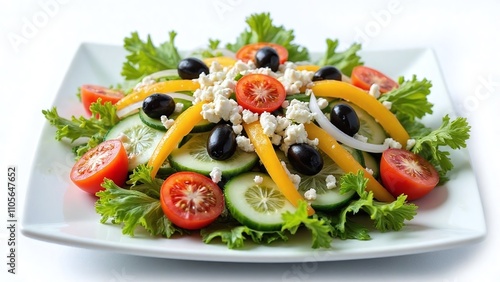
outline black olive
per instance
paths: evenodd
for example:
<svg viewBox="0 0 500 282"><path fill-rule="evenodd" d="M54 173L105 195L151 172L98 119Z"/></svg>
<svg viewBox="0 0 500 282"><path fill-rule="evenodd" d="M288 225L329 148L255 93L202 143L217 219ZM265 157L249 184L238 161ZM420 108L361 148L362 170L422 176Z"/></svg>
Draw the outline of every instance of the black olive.
<svg viewBox="0 0 500 282"><path fill-rule="evenodd" d="M278 54L274 48L266 46L258 50L255 55L255 64L257 68L261 68L266 67L270 68L270 69L275 72L279 70L280 59Z"/></svg>
<svg viewBox="0 0 500 282"><path fill-rule="evenodd" d="M209 155L212 159L219 160L225 160L231 157L235 152L237 148L236 135L232 128L229 124L217 124L212 130L209 135L207 142L207 151Z"/></svg>
<svg viewBox="0 0 500 282"><path fill-rule="evenodd" d="M314 81L327 80L333 80L342 81L342 74L336 67L330 66L324 66L314 73L312 80Z"/></svg>
<svg viewBox="0 0 500 282"><path fill-rule="evenodd" d="M209 68L204 62L197 58L185 58L180 61L177 68L178 70L178 75L183 79L197 79L201 73L209 74Z"/></svg>
<svg viewBox="0 0 500 282"><path fill-rule="evenodd" d="M294 144L289 147L287 154L288 159L290 163L297 172L307 175L314 175L318 173L322 170L324 162L322 157L320 153L312 146L308 144L304 143L297 143L299 144Z"/></svg>
<svg viewBox="0 0 500 282"><path fill-rule="evenodd" d="M332 107L330 118L331 123L343 132L348 135L352 137L359 131L360 127L360 123L359 118L356 113L354 109L349 105L344 103L339 103Z"/></svg>
<svg viewBox="0 0 500 282"><path fill-rule="evenodd" d="M169 116L174 112L175 108L175 102L173 98L169 95L156 93L149 96L144 99L142 106L144 113L149 117L155 119L160 119L162 115Z"/></svg>

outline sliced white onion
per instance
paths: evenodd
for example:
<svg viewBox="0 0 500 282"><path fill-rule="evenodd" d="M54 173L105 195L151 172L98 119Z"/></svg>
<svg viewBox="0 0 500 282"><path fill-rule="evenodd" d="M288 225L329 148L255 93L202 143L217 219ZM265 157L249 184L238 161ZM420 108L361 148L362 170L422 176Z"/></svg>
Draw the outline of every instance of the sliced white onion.
<svg viewBox="0 0 500 282"><path fill-rule="evenodd" d="M223 56L228 57L235 59L236 57L236 53L232 51L225 48L218 48L213 51L214 54L221 53Z"/></svg>
<svg viewBox="0 0 500 282"><path fill-rule="evenodd" d="M116 115L117 113L118 118L122 118L132 113L141 107L142 107L143 100L138 102L134 103L127 106L117 111Z"/></svg>
<svg viewBox="0 0 500 282"><path fill-rule="evenodd" d="M144 100L141 100L117 111L117 115L120 119L121 118L130 114L136 110L142 107L143 101ZM163 93L170 96L174 99L181 99L189 101L194 101L194 97L186 94L180 93L170 92L172 93Z"/></svg>
<svg viewBox="0 0 500 282"><path fill-rule="evenodd" d="M168 70L164 70L156 72L147 76L148 77L151 79L156 80L163 77L178 76L178 70L176 69L166 69Z"/></svg>
<svg viewBox="0 0 500 282"><path fill-rule="evenodd" d="M389 148L388 144L374 144L363 142L352 137L346 134L339 129L331 123L321 110L317 102L317 100L313 93L311 95L309 105L311 112L315 113L315 119L320 126L329 134L333 137L339 142L356 149L368 152L376 153L380 153Z"/></svg>

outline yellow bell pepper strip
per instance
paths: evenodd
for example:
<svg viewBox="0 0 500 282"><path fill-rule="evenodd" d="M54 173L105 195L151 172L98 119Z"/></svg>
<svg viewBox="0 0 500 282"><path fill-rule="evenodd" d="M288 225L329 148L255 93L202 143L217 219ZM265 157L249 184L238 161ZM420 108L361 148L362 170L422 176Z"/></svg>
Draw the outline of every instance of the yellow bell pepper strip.
<svg viewBox="0 0 500 282"><path fill-rule="evenodd" d="M222 67L232 67L237 61L234 59L230 57L220 56L222 57L217 57L207 58L203 59L203 62L209 67L210 67L213 61L217 61Z"/></svg>
<svg viewBox="0 0 500 282"><path fill-rule="evenodd" d="M303 70L315 72L319 70L320 68L320 66L316 65L297 65L296 68L297 71L301 71Z"/></svg>
<svg viewBox="0 0 500 282"><path fill-rule="evenodd" d="M153 168L151 172L151 177L155 177L159 169L172 151L176 148L178 144L194 127L198 123L203 119L201 112L204 103L200 102L188 108L177 117L171 127L167 131L158 144L147 165Z"/></svg>
<svg viewBox="0 0 500 282"><path fill-rule="evenodd" d="M364 172L364 176L368 179L367 190L373 192L375 198L380 201L386 202L390 202L394 201L394 197L369 173L362 167L350 153L346 150L331 136L325 131L313 123L304 124L308 134L308 138L312 139L317 138L319 141L318 147L334 161L343 171L356 173L360 170Z"/></svg>
<svg viewBox="0 0 500 282"><path fill-rule="evenodd" d="M334 80L325 80L323 81L319 81L314 83L311 89L316 96L325 97L341 98L357 105L371 115L384 129L391 137L405 147L408 139L409 139L409 135L394 114L391 112L374 97L368 94L364 91L348 83Z"/></svg>
<svg viewBox="0 0 500 282"><path fill-rule="evenodd" d="M120 100L115 104L118 111L130 105L143 100L150 95L156 93L164 93L182 91L194 91L200 87L199 83L191 80L170 80L152 84L152 85L141 88L139 91L131 93Z"/></svg>
<svg viewBox="0 0 500 282"><path fill-rule="evenodd" d="M287 174L275 152L275 150L268 136L265 134L259 120L251 123L243 123L243 127L255 149L255 151L271 177L287 200L295 206L298 206L299 201L306 201L299 192ZM308 204L308 215L314 214L313 208Z"/></svg>

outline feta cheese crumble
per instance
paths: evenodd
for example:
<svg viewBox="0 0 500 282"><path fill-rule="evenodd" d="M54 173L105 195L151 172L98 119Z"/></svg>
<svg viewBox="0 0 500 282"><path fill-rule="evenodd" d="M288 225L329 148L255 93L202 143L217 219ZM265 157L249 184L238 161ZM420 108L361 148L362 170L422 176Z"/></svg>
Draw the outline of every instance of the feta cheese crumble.
<svg viewBox="0 0 500 282"><path fill-rule="evenodd" d="M256 175L253 180L254 182L254 183L258 184L262 184L263 182L263 177L259 175Z"/></svg>
<svg viewBox="0 0 500 282"><path fill-rule="evenodd" d="M220 182L222 178L222 172L220 168L216 167L214 167L210 173L211 174L209 174L213 182L216 183Z"/></svg>
<svg viewBox="0 0 500 282"><path fill-rule="evenodd" d="M412 139L408 139L407 141L406 148L407 150L411 150L414 146L416 144L416 140L411 138Z"/></svg>
<svg viewBox="0 0 500 282"><path fill-rule="evenodd" d="M390 148L402 149L402 145L398 142L392 138L386 138L384 141L384 145L386 145Z"/></svg>
<svg viewBox="0 0 500 282"><path fill-rule="evenodd" d="M316 190L313 188L311 188L304 193L304 198L308 201L312 201L316 200L317 196Z"/></svg>
<svg viewBox="0 0 500 282"><path fill-rule="evenodd" d="M169 119L166 115L162 115L160 118L161 122L166 129L168 130L174 123L175 122L174 119Z"/></svg>
<svg viewBox="0 0 500 282"><path fill-rule="evenodd" d="M337 182L336 177L333 175L328 175L325 180L326 182L326 188L328 189L332 189L338 186L336 184Z"/></svg>
<svg viewBox="0 0 500 282"><path fill-rule="evenodd" d="M380 88L378 84L372 84L369 91L369 94L377 99L379 98L381 93L380 92Z"/></svg>

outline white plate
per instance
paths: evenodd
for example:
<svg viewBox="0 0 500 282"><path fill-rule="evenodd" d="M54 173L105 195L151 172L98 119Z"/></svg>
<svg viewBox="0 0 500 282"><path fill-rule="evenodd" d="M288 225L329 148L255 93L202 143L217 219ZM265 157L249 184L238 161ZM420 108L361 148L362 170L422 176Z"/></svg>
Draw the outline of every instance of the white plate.
<svg viewBox="0 0 500 282"><path fill-rule="evenodd" d="M30 178L22 226L23 235L54 243L145 256L192 260L240 262L285 262L330 261L381 257L419 253L456 247L479 241L485 236L486 230L482 208L475 177L470 165L467 151L453 152L452 156L455 167L449 182L445 186L436 188L431 194L416 203L419 207L418 214L402 231L385 233L371 232L372 240L366 241L349 240L343 241L335 239L330 250L314 250L310 248L310 239L299 236L288 242L269 245L254 245L249 242L244 250L230 250L222 243L203 244L198 235L174 239L154 238L139 234L132 238L122 235L119 226L99 223L100 217L94 210L94 198L74 187L68 177L73 161L70 145L55 141L54 129L46 123L40 139ZM78 115L83 113L75 94L78 86L87 83L107 85L121 81L120 72L125 53L121 47L92 44L83 44L77 52L54 103L62 116ZM361 53L365 64L379 69L395 78L402 75L408 78L413 74L430 79L433 83L431 101L435 104L434 115L426 121L430 126L439 124L443 115L453 111L436 59L432 51L427 49L413 49L370 52Z"/></svg>

